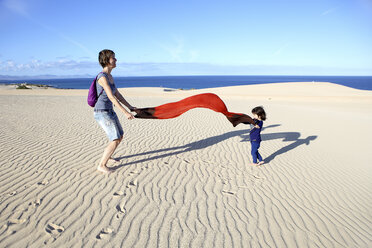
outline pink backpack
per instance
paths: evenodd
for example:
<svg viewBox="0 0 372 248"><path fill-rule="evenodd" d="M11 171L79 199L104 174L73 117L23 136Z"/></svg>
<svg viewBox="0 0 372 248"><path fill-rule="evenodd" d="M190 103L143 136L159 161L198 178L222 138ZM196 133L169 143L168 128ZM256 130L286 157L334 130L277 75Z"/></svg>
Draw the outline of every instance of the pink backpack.
<svg viewBox="0 0 372 248"><path fill-rule="evenodd" d="M87 100L89 106L94 107L96 103L98 100L99 96L103 93L103 88L99 95L97 95L97 91L96 84L98 76L102 73L102 72L98 74L91 84L91 85L89 89Z"/></svg>

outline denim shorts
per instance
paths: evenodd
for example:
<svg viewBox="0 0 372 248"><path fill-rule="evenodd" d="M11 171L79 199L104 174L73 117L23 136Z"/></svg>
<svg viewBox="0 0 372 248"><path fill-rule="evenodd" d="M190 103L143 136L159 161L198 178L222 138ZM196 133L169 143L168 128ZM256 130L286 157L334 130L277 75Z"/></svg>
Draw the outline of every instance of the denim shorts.
<svg viewBox="0 0 372 248"><path fill-rule="evenodd" d="M106 133L110 141L117 140L115 139L120 139L123 135L123 130L118 118L116 114L113 110L103 110L99 111L95 110L94 113L94 118L103 129Z"/></svg>

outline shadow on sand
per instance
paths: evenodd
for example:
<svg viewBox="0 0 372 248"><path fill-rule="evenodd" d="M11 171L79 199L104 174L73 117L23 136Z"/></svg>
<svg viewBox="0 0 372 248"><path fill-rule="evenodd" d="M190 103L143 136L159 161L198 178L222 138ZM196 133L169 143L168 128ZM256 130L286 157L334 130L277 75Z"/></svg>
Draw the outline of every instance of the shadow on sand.
<svg viewBox="0 0 372 248"><path fill-rule="evenodd" d="M113 167L113 169L118 169L122 167L138 163L140 163L176 155L183 153L197 150L205 148L216 144L236 136L240 136L242 138L241 142L249 142L249 133L250 129L241 130L233 131L223 134L216 136L211 137L197 141L181 146L174 147L155 150L121 157L119 158L120 160L140 156L144 156L154 154L158 154L153 156L123 164ZM301 134L298 132L283 132L279 133L275 133L263 134L261 136L263 141L279 139L282 139L283 142L288 142L293 141L293 142L270 155L264 159L265 163L272 161L275 157L279 155L287 152L294 149L299 146L304 144L309 145L311 140L315 140L318 136L309 136L303 139L300 138ZM263 130L270 128L274 128L280 126L280 123L275 125L271 125L263 128ZM159 155L158 153L165 153Z"/></svg>

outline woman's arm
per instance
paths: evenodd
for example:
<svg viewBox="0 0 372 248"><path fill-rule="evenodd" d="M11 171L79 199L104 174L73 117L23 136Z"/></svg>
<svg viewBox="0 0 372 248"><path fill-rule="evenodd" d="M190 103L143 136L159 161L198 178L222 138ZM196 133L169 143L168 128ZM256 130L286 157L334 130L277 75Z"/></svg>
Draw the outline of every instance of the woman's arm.
<svg viewBox="0 0 372 248"><path fill-rule="evenodd" d="M124 98L121 93L117 90L115 93L115 96L119 102L123 103L129 110L133 111L136 108L130 105Z"/></svg>
<svg viewBox="0 0 372 248"><path fill-rule="evenodd" d="M115 97L113 93L105 76L102 76L98 81L98 82L104 89L108 97L114 105L120 109L127 117L128 119L132 119L134 118L132 114L127 111L119 102Z"/></svg>

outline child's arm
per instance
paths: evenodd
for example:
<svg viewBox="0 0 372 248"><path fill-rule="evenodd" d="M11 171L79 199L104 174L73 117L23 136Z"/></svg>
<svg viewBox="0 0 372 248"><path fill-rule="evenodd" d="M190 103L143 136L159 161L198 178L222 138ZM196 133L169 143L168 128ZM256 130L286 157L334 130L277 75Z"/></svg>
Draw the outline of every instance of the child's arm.
<svg viewBox="0 0 372 248"><path fill-rule="evenodd" d="M243 114L239 114L242 116L241 119L241 123L246 124L250 124L254 126L256 128L260 128L257 124L257 119L252 119L249 115Z"/></svg>
<svg viewBox="0 0 372 248"><path fill-rule="evenodd" d="M253 126L258 129L262 128L258 125L259 121L256 119L253 119L254 122Z"/></svg>

